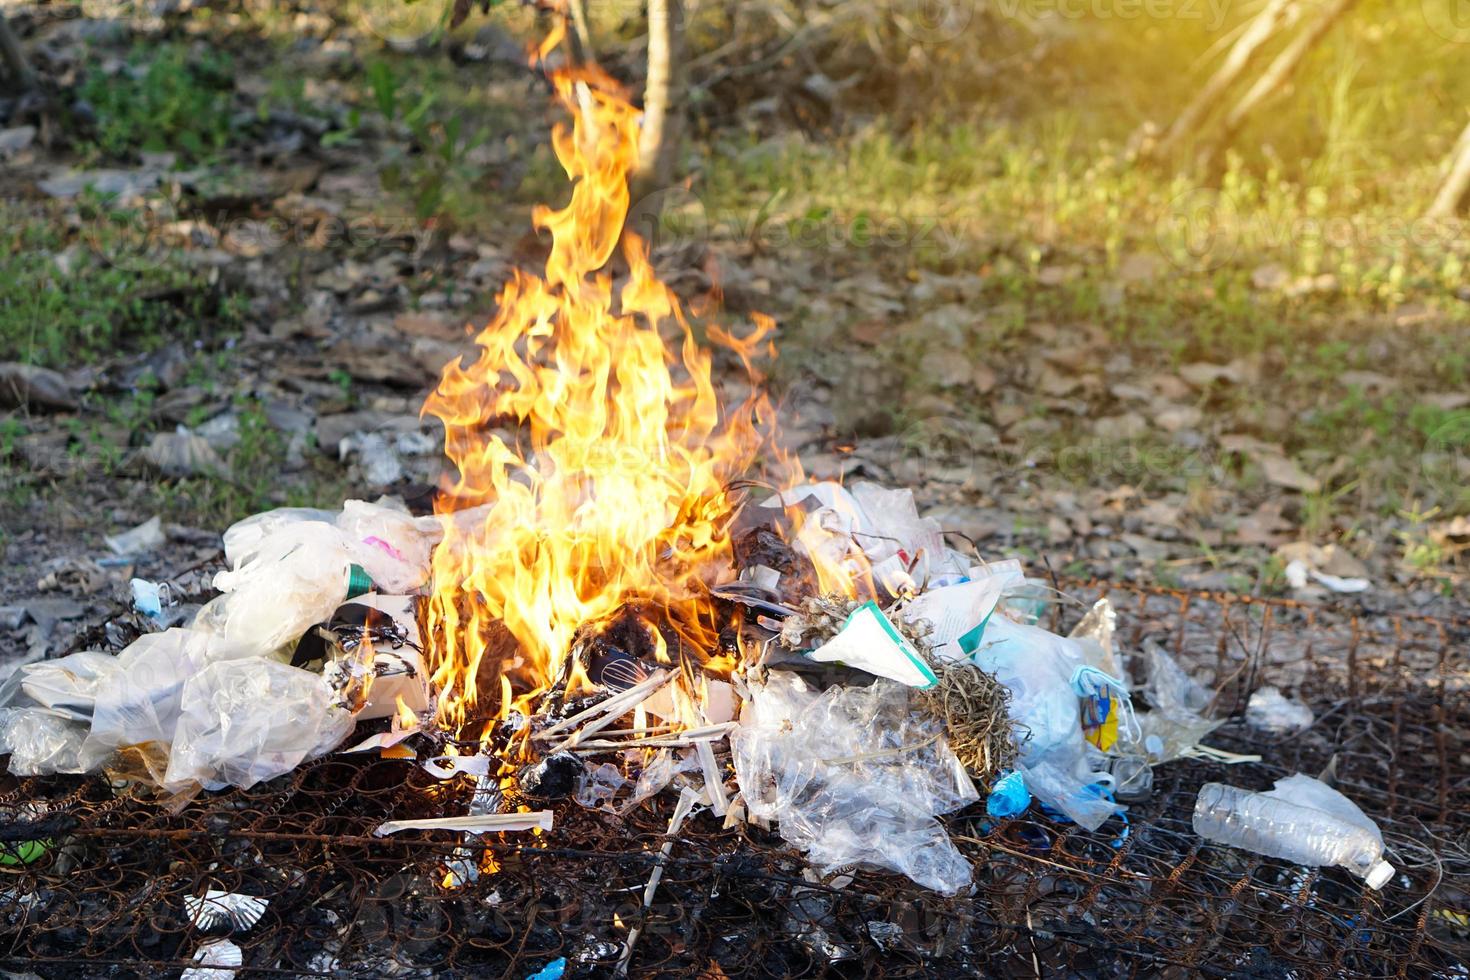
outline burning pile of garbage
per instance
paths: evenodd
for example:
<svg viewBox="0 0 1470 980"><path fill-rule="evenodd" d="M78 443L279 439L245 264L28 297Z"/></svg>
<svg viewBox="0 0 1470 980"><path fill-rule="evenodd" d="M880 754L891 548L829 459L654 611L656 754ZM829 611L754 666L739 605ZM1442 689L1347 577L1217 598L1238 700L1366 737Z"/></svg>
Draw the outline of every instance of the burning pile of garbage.
<svg viewBox="0 0 1470 980"><path fill-rule="evenodd" d="M946 895L970 888L973 868L948 837L942 817L975 804L999 822L1034 806L1054 820L1127 833L1126 802L1148 793L1154 767L1207 749L1212 697L1157 646L1129 655L1114 644L1115 611L1102 599L1068 637L1040 625L1061 595L1011 560L991 562L955 547L937 522L919 515L911 491L811 481L780 451L757 365L774 327L763 319L744 337L711 322L703 328L713 346L744 365L743 398L721 399L710 351L625 224L639 117L613 80L592 69L560 67L546 73L575 123L554 133L554 148L573 185L567 207L534 214L552 242L543 276L519 272L501 294L498 314L477 336L478 360L450 363L424 409L443 420L451 470L431 515L413 516L397 500L348 501L339 512L287 508L254 516L226 530L217 596L181 625L156 585L135 582L140 607L162 627L117 653L84 652L20 669L0 691L0 745L14 774L106 771L116 784L152 789L174 807L205 791L266 781L328 752L374 753L425 769L445 782L443 819L389 821L379 833L424 829L555 835L555 808L568 802L620 815L664 790L680 794L668 840L700 808L722 821L772 825L822 876L861 866L895 871ZM1261 795L1212 784L1201 794L1195 829L1207 837L1310 864L1343 864L1379 888L1391 875L1377 828L1335 790L1300 775ZM495 871L492 853L466 848L443 867L446 888ZM1275 694L1256 713L1277 732L1302 725L1303 706ZM545 66L557 37L536 54Z"/></svg>

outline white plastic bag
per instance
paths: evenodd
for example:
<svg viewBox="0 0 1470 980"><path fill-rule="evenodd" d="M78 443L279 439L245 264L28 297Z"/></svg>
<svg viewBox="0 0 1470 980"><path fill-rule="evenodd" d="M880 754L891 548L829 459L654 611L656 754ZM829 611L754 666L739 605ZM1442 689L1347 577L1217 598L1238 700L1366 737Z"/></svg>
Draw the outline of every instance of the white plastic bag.
<svg viewBox="0 0 1470 980"><path fill-rule="evenodd" d="M1311 708L1302 702L1286 697L1275 686L1261 687L1253 692L1248 701L1245 713L1246 721L1251 727L1268 735L1280 737L1297 733L1310 727L1314 719L1314 714Z"/></svg>
<svg viewBox="0 0 1470 980"><path fill-rule="evenodd" d="M419 588L428 580L432 549L442 535L441 523L434 517L414 518L398 501L385 498L376 503L354 500L346 501L335 524L355 550L359 564L366 569L379 591L389 594L407 594Z"/></svg>
<svg viewBox="0 0 1470 980"><path fill-rule="evenodd" d="M919 517L912 491L908 489L889 489L870 482L859 482L852 487L852 495L861 509L863 519L858 536L858 542L874 566L877 578L879 566L897 559L894 568L908 567L912 587L927 588L937 577L962 573L967 563L950 560L952 553L944 544L942 527L936 519ZM892 592L894 583L884 577L882 584Z"/></svg>
<svg viewBox="0 0 1470 980"><path fill-rule="evenodd" d="M232 526L225 534L226 557L232 568L215 576L214 586L223 593L200 611L197 626L249 645L259 655L280 655L311 626L327 619L348 597L353 565L363 569L375 589L388 594L409 594L428 581L432 549L443 532L437 518L413 518L399 503L385 498L379 502L347 501L339 514L302 508L285 508L253 516Z"/></svg>
<svg viewBox="0 0 1470 980"><path fill-rule="evenodd" d="M180 696L180 715L175 731L164 786L174 792L197 782L210 789L230 785L244 788L293 770L300 763L332 750L353 730L351 713L331 706L332 692L322 676L268 659L252 658L212 662L186 681Z"/></svg>
<svg viewBox="0 0 1470 980"><path fill-rule="evenodd" d="M911 710L906 686L882 679L867 687L834 686L822 692L792 672L773 670L764 685L754 685L739 728L731 735L732 756L744 801L752 817L777 821L782 838L805 852L809 862L824 872L843 865L864 864L904 873L920 885L949 895L969 887L973 872L936 818L977 800L978 792L945 740L940 722L928 714Z"/></svg>

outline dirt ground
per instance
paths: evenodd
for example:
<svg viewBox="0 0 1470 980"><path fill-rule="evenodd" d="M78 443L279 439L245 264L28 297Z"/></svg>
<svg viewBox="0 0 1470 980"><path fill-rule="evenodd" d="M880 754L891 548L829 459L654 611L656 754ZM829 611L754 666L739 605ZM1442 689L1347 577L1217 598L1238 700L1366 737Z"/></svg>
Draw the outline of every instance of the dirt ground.
<svg viewBox="0 0 1470 980"><path fill-rule="evenodd" d="M530 204L565 199L546 141L555 116L541 81L521 64L524 22L486 23L442 48L396 51L357 22L298 7L287 27L250 18L183 19L128 6L88 9L12 4L7 9L50 84L42 102L0 101L0 233L11 274L0 302L0 507L0 646L12 656L54 655L127 604L129 579L175 580L212 559L228 523L274 505L338 506L343 499L394 494L423 509L442 468L442 431L418 411L444 364L466 352L512 267L539 265L548 244L529 229ZM845 210L746 195L751 182L781 180L825 130L810 126L811 93L764 105L755 91L739 111L703 114L690 139L690 175L641 205L660 272L693 306L721 297L720 323L768 312L779 324L771 384L781 400L784 438L813 476L911 487L920 505L991 558L1022 556L1033 574L1109 578L1455 616L1467 598L1470 328L1458 307L1415 295L1389 305L1328 305L1291 271L1245 256L1236 288L1140 245L1103 258L1079 247L1020 248L1021 228L985 227L863 200L864 184L843 170L808 176L813 187L853 179ZM158 515L163 539L140 550L106 541ZM1295 560L1321 574L1294 585L1285 570ZM742 384L732 358L717 365L732 394ZM127 88L129 102L112 103L98 76ZM1342 579L1365 579L1366 591L1340 592Z"/></svg>

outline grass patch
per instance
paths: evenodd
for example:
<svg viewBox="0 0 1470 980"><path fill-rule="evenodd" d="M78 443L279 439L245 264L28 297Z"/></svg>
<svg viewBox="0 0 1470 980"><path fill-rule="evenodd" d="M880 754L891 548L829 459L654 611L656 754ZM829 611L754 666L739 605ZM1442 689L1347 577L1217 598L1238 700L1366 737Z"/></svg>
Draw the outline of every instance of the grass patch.
<svg viewBox="0 0 1470 980"><path fill-rule="evenodd" d="M75 366L129 350L153 350L166 343L197 339L212 331L231 329L239 324L243 307L238 299L222 293L204 271L187 265L178 254L150 240L149 229L138 212L110 209L103 201L83 201L75 228L53 209L35 209L15 204L0 204L0 241L7 256L7 274L0 277L0 357L53 367Z"/></svg>
<svg viewBox="0 0 1470 980"><path fill-rule="evenodd" d="M176 152L184 162L206 162L222 152L232 138L233 68L229 57L206 47L195 49L179 44L166 44L154 47L136 46L122 68L114 75L93 67L78 86L76 97L90 107L93 118L92 155L116 161L133 161L140 152Z"/></svg>

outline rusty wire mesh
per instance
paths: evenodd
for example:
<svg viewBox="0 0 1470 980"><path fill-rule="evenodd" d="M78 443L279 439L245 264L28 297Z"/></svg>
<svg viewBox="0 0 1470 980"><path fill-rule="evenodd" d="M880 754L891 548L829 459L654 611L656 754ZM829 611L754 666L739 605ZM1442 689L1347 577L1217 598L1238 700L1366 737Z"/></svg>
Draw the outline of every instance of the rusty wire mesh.
<svg viewBox="0 0 1470 980"><path fill-rule="evenodd" d="M1032 816L991 826L977 807L949 821L952 834L976 866L976 894L947 900L891 875L861 873L851 882L814 882L774 835L755 828L725 831L707 814L688 822L672 848L656 899L644 913L641 895L662 843L671 805L668 793L622 820L565 803L551 835L481 844L495 850L501 869L457 890L442 888L443 863L463 841L448 831L376 839L370 832L381 820L462 812L462 802L410 763L335 756L253 789L208 795L177 814L115 794L100 778L27 779L0 793L0 839L16 856L0 866L0 960L48 976L141 976L186 965L204 937L186 915L184 899L214 888L268 899L262 920L231 938L243 949L246 975L523 977L564 956L570 975L609 975L632 925L642 926L630 972L637 976L926 976L941 974L1096 976L1465 976L1470 940L1470 627L1461 622L1316 609L1292 603L1113 586L1124 648L1159 641L1219 692L1220 711L1238 716L1252 688L1269 683L1300 692L1318 711L1310 731L1272 742L1232 719L1210 737L1210 745L1264 757L1257 765L1185 760L1157 768L1153 796L1093 834ZM1381 824L1399 875L1379 893L1336 869L1310 870L1203 843L1190 828L1196 789L1210 779L1263 788L1284 772L1319 773L1335 756L1338 784ZM1107 586L1073 584L1073 593L1090 600Z"/></svg>

